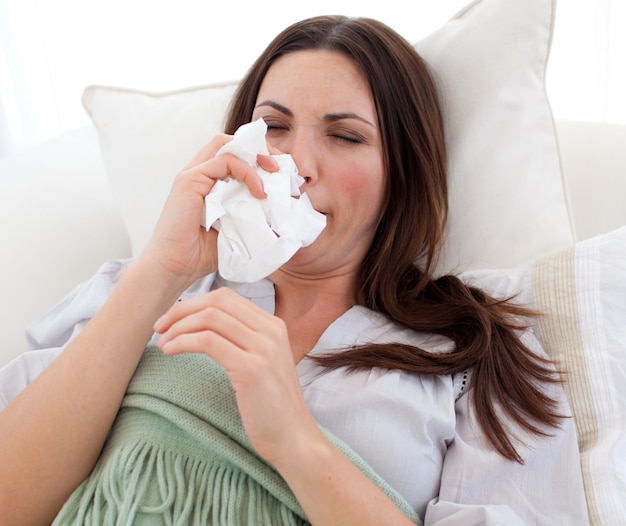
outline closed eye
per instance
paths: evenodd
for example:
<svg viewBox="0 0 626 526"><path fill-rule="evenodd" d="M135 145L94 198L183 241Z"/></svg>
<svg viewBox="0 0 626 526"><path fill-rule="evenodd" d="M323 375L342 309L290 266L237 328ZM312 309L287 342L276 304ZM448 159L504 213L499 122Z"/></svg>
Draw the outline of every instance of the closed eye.
<svg viewBox="0 0 626 526"><path fill-rule="evenodd" d="M271 123L267 122L267 131L268 133L274 131L282 131L289 130L287 126L275 123Z"/></svg>
<svg viewBox="0 0 626 526"><path fill-rule="evenodd" d="M362 137L357 136L353 136L338 134L332 134L331 137L338 139L338 140L352 144L360 144L364 142Z"/></svg>
<svg viewBox="0 0 626 526"><path fill-rule="evenodd" d="M360 144L366 142L366 137L356 129L348 124L338 123L332 123L334 124L327 129L327 133L330 137L352 144Z"/></svg>

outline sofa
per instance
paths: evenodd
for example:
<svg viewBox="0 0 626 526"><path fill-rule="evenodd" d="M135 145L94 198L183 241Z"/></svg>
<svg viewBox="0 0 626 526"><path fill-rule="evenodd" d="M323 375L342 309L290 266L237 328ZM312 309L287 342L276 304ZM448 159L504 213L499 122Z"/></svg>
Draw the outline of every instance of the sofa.
<svg viewBox="0 0 626 526"><path fill-rule="evenodd" d="M517 294L519 301L543 312L534 328L549 353L569 370L566 389L577 423L589 515L591 524L626 524L626 205L626 125L554 120L545 89L545 76L554 22L555 2L542 0L480 0L469 5L455 17L414 44L431 66L441 91L450 169L450 220L438 272L458 272L497 294ZM26 333L29 324L96 272L105 261L135 257L146 244L173 176L209 137L220 130L229 100L237 85L236 80L157 93L107 86L87 86L81 101L93 124L63 134L16 156L0 161L0 244L4 254L0 261L0 365L42 343Z"/></svg>

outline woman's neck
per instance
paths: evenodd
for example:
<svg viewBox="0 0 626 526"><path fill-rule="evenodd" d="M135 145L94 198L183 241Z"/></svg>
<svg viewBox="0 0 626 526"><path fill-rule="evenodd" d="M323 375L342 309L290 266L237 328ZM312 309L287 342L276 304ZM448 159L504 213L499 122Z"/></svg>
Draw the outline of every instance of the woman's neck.
<svg viewBox="0 0 626 526"><path fill-rule="evenodd" d="M280 273L280 275L272 276L275 288L275 315L282 319L286 324L296 363L300 361L314 346L327 328L331 324L355 304L353 280L351 276L336 276L331 278L317 279L305 279Z"/></svg>

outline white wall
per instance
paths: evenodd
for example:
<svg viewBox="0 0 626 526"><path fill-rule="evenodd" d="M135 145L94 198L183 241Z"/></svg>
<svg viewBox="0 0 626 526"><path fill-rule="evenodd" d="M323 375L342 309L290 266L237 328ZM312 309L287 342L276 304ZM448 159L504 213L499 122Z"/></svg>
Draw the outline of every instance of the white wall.
<svg viewBox="0 0 626 526"><path fill-rule="evenodd" d="M443 23L470 0L314 0L306 3L282 0L203 1L197 0L0 0L0 158L89 122L79 100L83 89L88 84L105 84L158 91L239 78L257 55L276 33L290 23L311 15L331 13L372 16L388 23L411 41L417 40ZM549 77L549 92L557 118L626 122L626 102L618 94L626 92L624 73L626 37L621 34L626 21L625 0L560 0Z"/></svg>
<svg viewBox="0 0 626 526"><path fill-rule="evenodd" d="M559 0L548 74L548 91L554 112L557 117L594 121L606 121L626 124L626 31L626 0Z"/></svg>

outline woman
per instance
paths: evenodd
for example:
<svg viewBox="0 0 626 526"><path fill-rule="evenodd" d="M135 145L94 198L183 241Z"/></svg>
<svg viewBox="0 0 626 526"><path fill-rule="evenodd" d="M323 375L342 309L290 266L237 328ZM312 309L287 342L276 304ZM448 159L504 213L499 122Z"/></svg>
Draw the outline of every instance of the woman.
<svg viewBox="0 0 626 526"><path fill-rule="evenodd" d="M164 354L201 353L223 366L232 386L245 431L257 454L273 466L290 487L311 524L411 524L390 499L347 458L321 430L318 423L343 439L394 487L428 524L586 523L579 470L563 466L578 463L574 429L555 372L519 319L528 313L508 302L495 300L449 275L434 280L433 271L443 234L447 205L444 138L436 93L425 64L406 42L384 25L371 20L322 17L297 23L279 35L251 68L234 99L225 131L230 135L243 123L263 117L268 126L267 141L272 150L291 154L304 181L303 187L316 210L326 215L327 227L313 244L301 250L265 282L237 289L254 302L209 276L217 269L216 232L198 228L204 199L216 181L230 177L245 183L257 199L265 196L256 171L230 155L214 155L232 136L216 136L176 179L153 236L144 253L125 267L104 306L52 364L0 414L1 507L4 522L48 523L97 462L126 391L154 330ZM198 279L203 293L174 303ZM258 157L259 165L271 172L277 168L271 157Z"/></svg>

